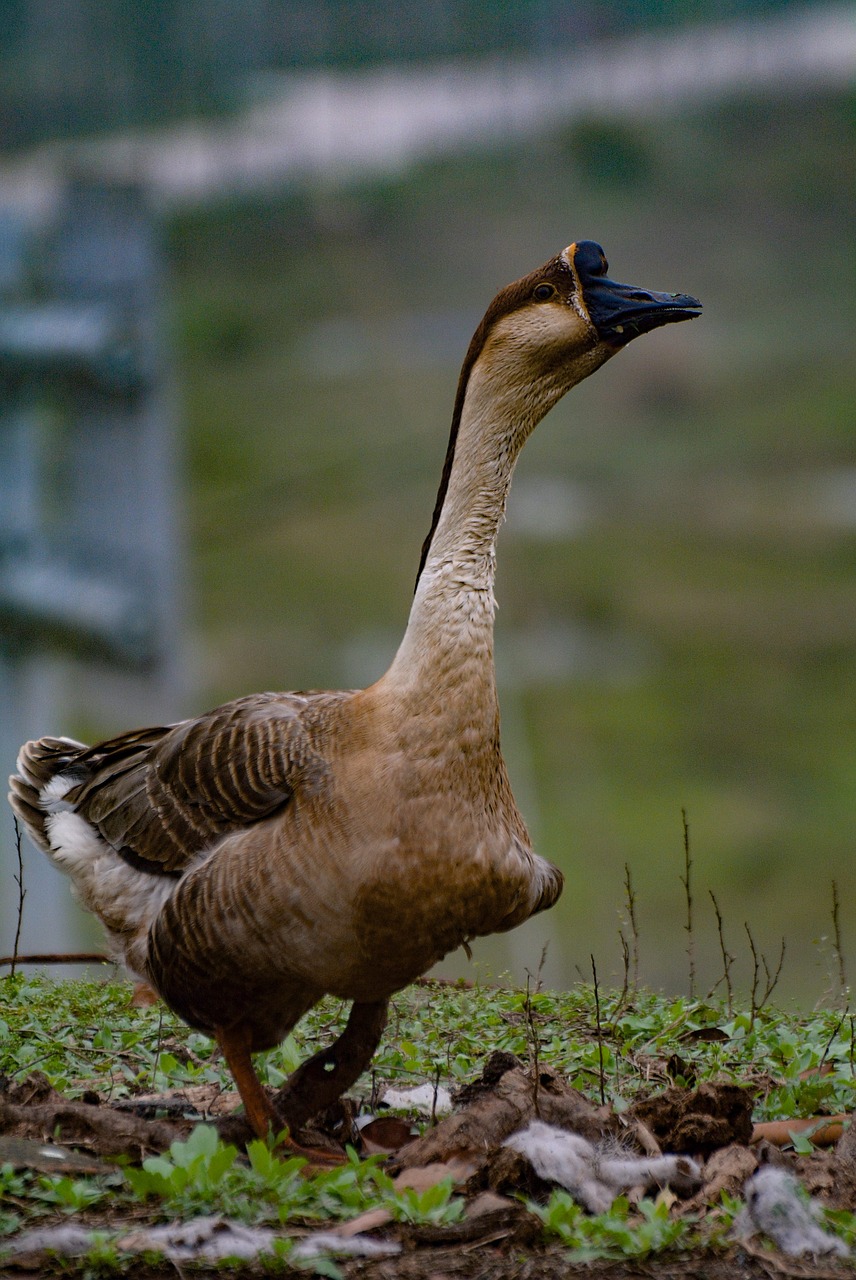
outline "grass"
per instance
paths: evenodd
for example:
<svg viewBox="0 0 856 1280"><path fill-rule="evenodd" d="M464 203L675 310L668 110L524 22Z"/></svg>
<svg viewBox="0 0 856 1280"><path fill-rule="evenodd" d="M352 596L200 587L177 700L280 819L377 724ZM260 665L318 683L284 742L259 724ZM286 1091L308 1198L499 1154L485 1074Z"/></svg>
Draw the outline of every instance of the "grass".
<svg viewBox="0 0 856 1280"><path fill-rule="evenodd" d="M580 984L568 993L489 987L466 989L434 984L410 989L396 997L388 1030L371 1071L351 1092L366 1105L381 1083L435 1081L453 1088L477 1075L487 1054L499 1048L531 1060L536 1036L539 1062L554 1067L591 1098L603 1097L620 1112L633 1099L671 1084L732 1079L754 1091L756 1120L852 1110L856 1077L854 1019L831 1008L805 1018L737 999L730 1010L718 1000L671 999L645 991L602 991ZM353 1217L369 1208L385 1207L396 1222L445 1226L458 1220L464 1208L449 1179L426 1191L396 1189L377 1156L361 1161L352 1153L344 1167L308 1176L299 1157L282 1158L261 1141L250 1142L245 1155L218 1140L215 1130L203 1124L165 1153L99 1176L51 1176L0 1165L0 1240L30 1226L74 1221L101 1232L87 1258L63 1262L63 1274L123 1274L137 1265L114 1248L127 1222L166 1222L217 1213L246 1224L272 1226L281 1234L273 1253L285 1264L296 1232ZM19 976L3 980L0 1032L0 1074L17 1083L36 1068L70 1098L94 1089L104 1099L207 1082L234 1088L212 1043L162 1009L131 1009L126 983L62 982ZM544 1243L570 1250L575 1264L596 1258L629 1259L683 1251L724 1250L740 1203L727 1196L704 1217L674 1217L663 1197L633 1206L620 1196L606 1214L588 1215L558 1188L546 1202L528 1204L543 1225ZM307 1015L283 1047L258 1057L263 1078L275 1083L301 1058L337 1033L344 1019L341 1004L328 999ZM849 1242L856 1238L854 1215L829 1213L826 1222ZM343 1274L329 1259L322 1274Z"/></svg>
<svg viewBox="0 0 856 1280"><path fill-rule="evenodd" d="M498 1049L528 1058L535 1026L541 1060L566 1075L573 1086L592 1096L603 1082L606 1099L620 1110L653 1085L671 1080L665 1064L678 1051L695 1080L727 1079L756 1089L756 1120L852 1109L856 1076L856 1033L851 1015L831 1007L807 1016L768 1005L753 1012L749 994L734 999L731 1010L718 999L669 998L649 991L600 993L600 1024L605 1036L602 1070L593 987L582 983L563 993L488 986L467 988L431 983L402 992L393 1002L388 1029L373 1062L373 1076L389 1084L437 1082L453 1089L477 1074L487 1053ZM4 979L0 1045L0 1073L14 1081L37 1069L62 1093L74 1098L93 1088L109 1099L200 1084L234 1087L213 1041L191 1030L165 1008L131 1009L125 983L63 982L20 976ZM343 1029L347 1007L329 997L314 1008L279 1048L256 1056L260 1077L270 1085L279 1085L301 1059L330 1041ZM373 1094L373 1078L365 1077L354 1090L366 1100ZM819 1077L805 1076L823 1062L829 1073Z"/></svg>

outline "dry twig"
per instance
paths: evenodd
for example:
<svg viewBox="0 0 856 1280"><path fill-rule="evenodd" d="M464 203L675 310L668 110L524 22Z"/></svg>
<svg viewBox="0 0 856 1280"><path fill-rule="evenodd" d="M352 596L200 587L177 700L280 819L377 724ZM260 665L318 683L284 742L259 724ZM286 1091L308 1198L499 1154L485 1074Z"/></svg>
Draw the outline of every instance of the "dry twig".
<svg viewBox="0 0 856 1280"><path fill-rule="evenodd" d="M689 996L691 1000L695 998L695 970L693 920L693 904L691 888L691 869L692 863L690 851L690 843L688 819L686 810L682 809L683 838L684 854L684 876L680 878L685 890L686 908L686 921L685 930L687 934L687 950L689 973Z"/></svg>
<svg viewBox="0 0 856 1280"><path fill-rule="evenodd" d="M110 957L102 953L33 953L4 956L0 956L0 966L19 964L77 964L100 963L108 964L113 963Z"/></svg>
<svg viewBox="0 0 856 1280"><path fill-rule="evenodd" d="M716 918L718 938L723 965L723 975L726 988L728 1016L733 1014L733 989L731 979L731 968L736 958L727 950L724 939L723 922L715 895L709 890L709 894L713 904Z"/></svg>
<svg viewBox="0 0 856 1280"><path fill-rule="evenodd" d="M639 956L639 933L636 912L636 898L631 879L629 864L625 862L625 880L624 878L626 912L631 931L632 979L633 990L637 990L638 984Z"/></svg>
<svg viewBox="0 0 856 1280"><path fill-rule="evenodd" d="M753 964L753 972L751 992L750 1026L754 1026L754 1022L757 1014L766 1004L777 984L782 970L786 947L785 939L783 936L779 960L775 972L771 973L764 954L759 957L748 922L744 922L744 927L748 938ZM758 992L760 981L760 972L762 965L766 976L766 986L759 1002L758 998Z"/></svg>
<svg viewBox="0 0 856 1280"><path fill-rule="evenodd" d="M605 1080L603 1034L600 1007L599 985L594 955L590 955L592 971L596 1018L596 1029L599 1058L599 1083L601 1104L605 1106Z"/></svg>
<svg viewBox="0 0 856 1280"><path fill-rule="evenodd" d="M532 1006L530 985L532 976L527 972L527 982L524 1009L532 1072L532 1100L534 1115L540 1118L539 1101L540 1057L540 1042Z"/></svg>
<svg viewBox="0 0 856 1280"><path fill-rule="evenodd" d="M834 878L832 882L832 911L833 933L833 944L838 966L838 971L840 994L842 998L846 999L848 992L848 986L843 953L839 910L840 906L837 883Z"/></svg>
<svg viewBox="0 0 856 1280"><path fill-rule="evenodd" d="M18 960L18 951L22 926L24 901L26 894L23 877L22 834L20 826L16 817L14 817L15 842L18 871L14 878L18 891L18 895L16 929L11 960L10 976L15 976Z"/></svg>

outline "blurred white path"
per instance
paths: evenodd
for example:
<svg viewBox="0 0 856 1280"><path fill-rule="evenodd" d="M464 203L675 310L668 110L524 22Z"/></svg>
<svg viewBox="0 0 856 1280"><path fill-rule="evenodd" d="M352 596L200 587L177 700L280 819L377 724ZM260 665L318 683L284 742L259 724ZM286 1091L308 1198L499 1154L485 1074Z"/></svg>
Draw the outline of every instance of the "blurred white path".
<svg viewBox="0 0 856 1280"><path fill-rule="evenodd" d="M312 179L335 183L360 174L394 172L426 157L502 143L503 139L531 135L588 113L636 114L695 103L746 90L785 88L796 93L823 86L856 85L856 5L814 4L774 17L687 28L588 45L582 51L348 71L313 71L273 74L261 79L257 104L228 121L199 121L153 131L129 132L95 141L46 144L20 161L0 165L0 204L27 205L33 213L52 204L64 173L75 161L99 172L143 181L158 204L170 206Z"/></svg>

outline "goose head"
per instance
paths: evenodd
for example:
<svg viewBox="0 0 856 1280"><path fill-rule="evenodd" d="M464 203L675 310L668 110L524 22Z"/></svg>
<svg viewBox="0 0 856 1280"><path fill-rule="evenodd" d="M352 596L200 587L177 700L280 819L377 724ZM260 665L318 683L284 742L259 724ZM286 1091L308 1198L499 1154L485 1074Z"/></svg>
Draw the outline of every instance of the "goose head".
<svg viewBox="0 0 856 1280"><path fill-rule="evenodd" d="M608 276L608 263L600 245L588 240L571 244L544 265L501 291L490 305L473 338L461 373L459 400L485 382L495 397L499 388L505 398L521 398L533 426L558 399L636 337L659 326L699 316L702 304L691 295L657 292L616 282Z"/></svg>
<svg viewBox="0 0 856 1280"><path fill-rule="evenodd" d="M482 529L495 532L516 456L531 431L561 397L639 335L662 325L694 318L702 311L700 301L688 294L657 292L611 280L602 246L586 240L572 243L544 265L503 289L489 306L472 339L460 374L447 454L429 533L423 544L419 575L438 546L445 553L472 512L485 512Z"/></svg>

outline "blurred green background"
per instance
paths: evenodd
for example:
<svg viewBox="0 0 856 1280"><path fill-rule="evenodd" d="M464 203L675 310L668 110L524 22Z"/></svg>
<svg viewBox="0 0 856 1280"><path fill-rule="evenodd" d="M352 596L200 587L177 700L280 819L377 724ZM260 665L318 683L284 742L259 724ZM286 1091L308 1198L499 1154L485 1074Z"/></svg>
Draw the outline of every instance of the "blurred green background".
<svg viewBox="0 0 856 1280"><path fill-rule="evenodd" d="M854 233L856 90L843 79L799 85L782 81L639 110L585 112L514 139L413 161L381 176L318 177L168 208L162 218L183 423L194 660L187 712L260 688L311 688L368 683L382 672L400 639L444 453L458 369L471 332L495 291L577 238L602 242L615 279L701 297L703 319L642 338L558 406L528 444L515 478L499 549L497 648L504 744L516 793L540 852L564 868L567 888L558 908L511 937L476 944L479 974L534 971L547 938L546 980L568 984L596 958L601 979L622 981L621 927L630 940L624 877L633 878L641 980L684 992L688 976L682 809L690 824L697 989L709 989L723 973L710 890L716 895L739 984L752 976L745 921L772 970L787 939L779 993L812 1003L838 978L832 943L832 881L837 881L845 962L856 967L856 510ZM580 4L434 6L450 20L389 32L398 8L379 4L376 38L364 6L233 5L230 42L240 44L238 16L284 13L307 40L242 46L247 71L573 48L575 53L689 24L760 16L795 5ZM123 123L231 110L230 88L197 67L188 45L171 51L179 67L152 107L142 91L162 69L167 20L181 5L104 7L139 33L139 75L125 87ZM7 141L16 156L51 133L43 106ZM79 706L64 731L87 738L114 730ZM106 129L104 113L76 122L65 98L64 131ZM462 957L451 957L444 972L472 973ZM23 75L20 45L3 62Z"/></svg>

